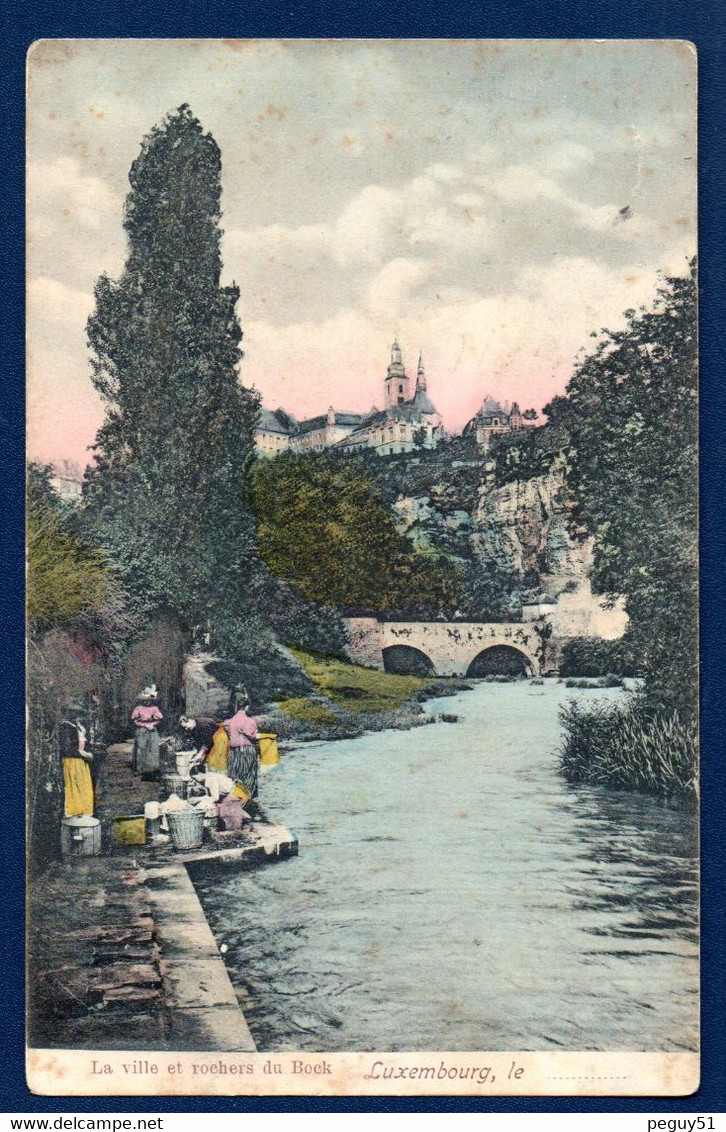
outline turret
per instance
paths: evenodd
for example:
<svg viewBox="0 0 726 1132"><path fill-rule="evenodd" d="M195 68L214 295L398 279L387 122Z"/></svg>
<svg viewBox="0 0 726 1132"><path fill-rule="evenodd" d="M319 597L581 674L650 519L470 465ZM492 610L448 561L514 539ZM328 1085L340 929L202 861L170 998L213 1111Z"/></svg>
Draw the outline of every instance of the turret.
<svg viewBox="0 0 726 1132"><path fill-rule="evenodd" d="M422 354L420 352L417 371L416 390L426 392L427 388L426 378Z"/></svg>
<svg viewBox="0 0 726 1132"><path fill-rule="evenodd" d="M394 340L391 350L391 360L387 370L387 375L384 382L385 396L385 409L396 405L401 404L409 400L409 379L406 375L402 360L401 351L398 343Z"/></svg>

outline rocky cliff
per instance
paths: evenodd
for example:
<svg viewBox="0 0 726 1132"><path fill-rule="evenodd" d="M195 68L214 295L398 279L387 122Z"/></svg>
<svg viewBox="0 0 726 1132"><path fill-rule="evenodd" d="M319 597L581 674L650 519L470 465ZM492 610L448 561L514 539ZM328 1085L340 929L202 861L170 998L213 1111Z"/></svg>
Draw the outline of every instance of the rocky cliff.
<svg viewBox="0 0 726 1132"><path fill-rule="evenodd" d="M564 483L563 468L556 461L544 475L497 485L490 464L478 466L475 484L467 483L465 491L457 490L457 484L445 478L447 469L432 466L432 480L429 484L417 483L417 494L400 493L392 505L398 528L421 549L437 549L480 568L509 576L515 589L515 602L527 592L543 589L555 599L564 589L572 590L587 575L591 559L591 547L575 542L568 532L561 496Z"/></svg>
<svg viewBox="0 0 726 1132"><path fill-rule="evenodd" d="M528 440L532 451L521 469L510 464L519 453L506 446L491 453L485 463L480 453L441 445L436 451L393 461L379 461L372 469L391 507L398 528L421 550L443 553L461 564L464 579L462 597L472 605L495 610L499 594L499 618L518 619L522 605L543 592L558 605L548 617L562 636L620 637L627 621L620 601L611 610L604 601L592 595L589 578L592 561L592 543L576 541L569 532L564 500L565 476L557 436L543 428Z"/></svg>
<svg viewBox="0 0 726 1132"><path fill-rule="evenodd" d="M514 480L498 487L487 475L480 486L477 504L473 516L472 543L477 560L484 567L495 564L512 572L520 579L523 589L540 589L556 599L564 589L572 590L587 576L592 558L591 545L574 541L568 530L562 499L564 476L561 464L556 462L546 474L522 481Z"/></svg>

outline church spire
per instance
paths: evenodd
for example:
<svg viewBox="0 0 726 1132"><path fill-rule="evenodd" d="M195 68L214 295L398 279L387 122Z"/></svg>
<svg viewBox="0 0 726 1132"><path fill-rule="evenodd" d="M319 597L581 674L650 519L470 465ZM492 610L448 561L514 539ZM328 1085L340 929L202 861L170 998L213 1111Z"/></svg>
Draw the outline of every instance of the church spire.
<svg viewBox="0 0 726 1132"><path fill-rule="evenodd" d="M427 388L426 378L422 352L420 352L419 357L417 373L416 389L425 392Z"/></svg>

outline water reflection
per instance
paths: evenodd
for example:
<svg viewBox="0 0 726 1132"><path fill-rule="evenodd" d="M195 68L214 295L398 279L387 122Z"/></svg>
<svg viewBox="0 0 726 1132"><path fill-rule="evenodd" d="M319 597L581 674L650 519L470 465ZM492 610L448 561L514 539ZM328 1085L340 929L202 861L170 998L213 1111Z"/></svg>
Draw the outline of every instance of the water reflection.
<svg viewBox="0 0 726 1132"><path fill-rule="evenodd" d="M567 788L556 772L557 710L565 698L586 694L550 682L535 690L525 684L479 686L470 693L431 706L459 713L459 725L435 725L402 734L390 732L293 752L264 782L265 803L300 835L301 857L251 873L208 875L199 886L216 934L229 948L225 958L260 1049L356 1050L443 1049L692 1049L697 1039L696 836L693 817L633 794Z"/></svg>

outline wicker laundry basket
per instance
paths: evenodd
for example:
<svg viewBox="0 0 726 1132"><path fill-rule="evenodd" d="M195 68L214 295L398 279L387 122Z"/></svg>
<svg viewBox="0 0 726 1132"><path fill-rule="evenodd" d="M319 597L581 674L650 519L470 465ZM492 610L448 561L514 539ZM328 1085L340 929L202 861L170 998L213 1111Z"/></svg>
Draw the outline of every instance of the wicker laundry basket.
<svg viewBox="0 0 726 1132"><path fill-rule="evenodd" d="M204 813L193 810L170 811L166 816L173 845L177 850L188 850L202 847L204 826Z"/></svg>

